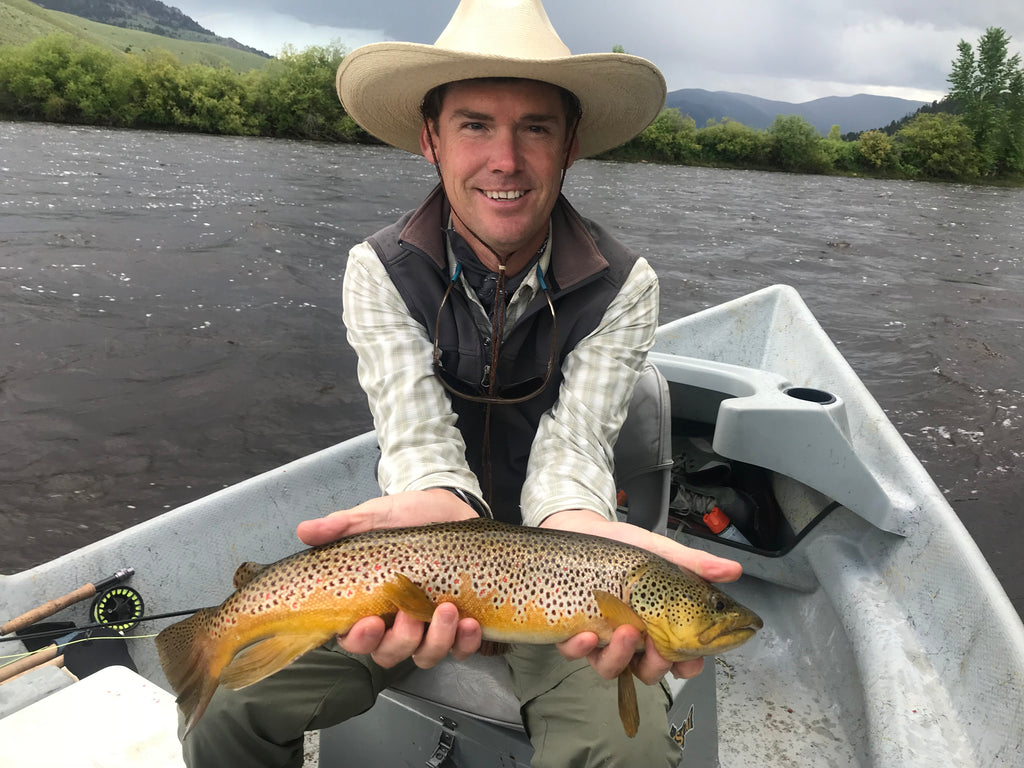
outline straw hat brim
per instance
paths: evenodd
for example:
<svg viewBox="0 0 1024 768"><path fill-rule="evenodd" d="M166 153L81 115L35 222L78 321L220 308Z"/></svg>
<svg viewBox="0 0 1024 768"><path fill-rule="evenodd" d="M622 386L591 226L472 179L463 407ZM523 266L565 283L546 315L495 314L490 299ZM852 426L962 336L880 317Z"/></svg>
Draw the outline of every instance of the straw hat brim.
<svg viewBox="0 0 1024 768"><path fill-rule="evenodd" d="M489 77L516 77L551 83L571 91L580 101L583 114L579 128L580 157L590 157L627 142L651 123L663 107L666 94L665 80L655 65L640 57L616 53L582 54L550 59L521 59L452 50L422 44L399 42L383 42L363 46L346 55L337 72L336 85L339 97L348 114L369 133L392 146L418 154L421 124L420 105L425 93L439 85L460 80Z"/></svg>

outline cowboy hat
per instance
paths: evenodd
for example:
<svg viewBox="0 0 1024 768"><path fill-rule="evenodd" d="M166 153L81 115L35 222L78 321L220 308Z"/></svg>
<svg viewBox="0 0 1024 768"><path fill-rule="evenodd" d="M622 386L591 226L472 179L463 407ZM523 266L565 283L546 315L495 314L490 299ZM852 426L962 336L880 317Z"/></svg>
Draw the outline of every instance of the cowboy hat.
<svg viewBox="0 0 1024 768"><path fill-rule="evenodd" d="M449 23L433 45L399 42L373 43L356 49L344 57L336 76L338 96L349 115L368 132L390 145L418 154L422 99L430 89L445 83L474 78L511 77L539 80L565 88L579 99L583 114L578 130L580 157L592 156L626 142L641 131L660 113L667 92L662 74L651 62L636 56L614 53L572 55L554 30L540 0L462 0Z"/></svg>

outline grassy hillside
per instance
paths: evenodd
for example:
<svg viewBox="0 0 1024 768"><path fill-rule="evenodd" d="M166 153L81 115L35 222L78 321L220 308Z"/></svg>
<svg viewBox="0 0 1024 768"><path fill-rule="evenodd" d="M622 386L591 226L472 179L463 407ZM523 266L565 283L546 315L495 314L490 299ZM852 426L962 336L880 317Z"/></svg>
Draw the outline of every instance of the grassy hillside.
<svg viewBox="0 0 1024 768"><path fill-rule="evenodd" d="M61 12L47 10L27 0L0 0L0 46L22 46L48 34L63 33L110 51L121 52L127 51L142 52L160 49L169 51L184 64L196 63L214 67L226 66L239 72L262 68L268 60L256 54L210 43L184 41L135 30L130 30L99 23Z"/></svg>

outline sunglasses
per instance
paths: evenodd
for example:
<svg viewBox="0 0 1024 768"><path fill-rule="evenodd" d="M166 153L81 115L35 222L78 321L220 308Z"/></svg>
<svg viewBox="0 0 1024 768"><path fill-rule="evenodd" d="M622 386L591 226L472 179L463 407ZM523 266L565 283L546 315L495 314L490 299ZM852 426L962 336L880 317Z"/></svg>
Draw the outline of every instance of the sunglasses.
<svg viewBox="0 0 1024 768"><path fill-rule="evenodd" d="M544 375L519 382L502 385L491 375L490 366L486 368L485 381L474 383L459 378L445 369L438 341L442 312L452 290L462 271L462 264L458 262L443 296L436 319L434 333L433 366L434 373L445 390L455 396L471 402L490 404L516 404L525 402L539 395L547 386L555 366L557 357L557 320L548 286L538 263L536 269L537 277L551 314L552 327L549 360ZM492 325L492 366L497 361L500 322ZM504 310L503 297L499 295L495 298L496 306L501 302L500 312Z"/></svg>

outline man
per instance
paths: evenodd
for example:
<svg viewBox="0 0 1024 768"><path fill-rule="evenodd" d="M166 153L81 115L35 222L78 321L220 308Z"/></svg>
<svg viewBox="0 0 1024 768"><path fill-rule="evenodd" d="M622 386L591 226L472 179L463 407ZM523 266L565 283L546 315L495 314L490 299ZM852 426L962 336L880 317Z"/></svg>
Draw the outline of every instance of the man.
<svg viewBox="0 0 1024 768"><path fill-rule="evenodd" d="M436 167L440 182L420 208L351 250L344 279L344 319L380 440L380 497L298 527L299 538L311 546L368 529L491 516L506 521L596 534L646 547L713 580L737 579L740 567L615 519L612 449L657 325L657 281L652 270L595 224L582 219L560 195L564 174L577 158L595 154L629 140L657 115L666 94L663 78L650 62L622 54L569 55L538 0L463 0L436 44L377 43L349 53L337 73L338 94L350 115L371 133L394 146L422 154ZM442 603L428 625L399 613L390 629L378 616L361 620L338 642L343 650L321 649L255 686L234 693L220 689L184 747L190 765L298 765L302 731L335 723L370 708L378 692L414 666L431 667L449 654L462 659L480 649L481 628ZM600 765L674 765L680 754L668 736L666 672L689 677L700 671L701 662L667 663L650 645L634 659L638 630L624 625L602 649L591 632L578 635L555 648L515 647L507 657L538 766ZM641 730L628 740L618 725L616 676L630 664L640 680Z"/></svg>

